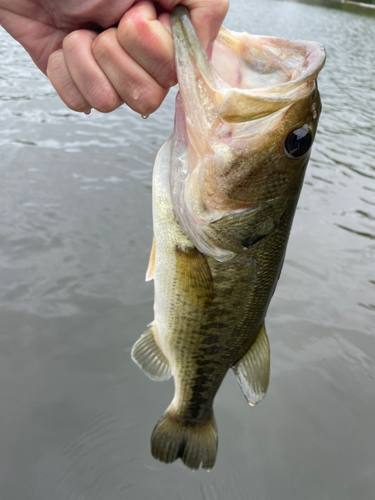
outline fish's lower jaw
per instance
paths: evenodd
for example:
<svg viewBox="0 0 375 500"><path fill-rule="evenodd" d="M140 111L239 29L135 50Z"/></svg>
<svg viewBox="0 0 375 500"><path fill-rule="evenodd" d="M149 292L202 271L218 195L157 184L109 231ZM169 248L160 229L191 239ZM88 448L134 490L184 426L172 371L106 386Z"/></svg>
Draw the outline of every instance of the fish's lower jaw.
<svg viewBox="0 0 375 500"><path fill-rule="evenodd" d="M191 424L175 419L170 410L167 410L157 424L151 437L151 451L153 456L160 461L166 463L171 463L180 458L186 466L193 470L197 470L201 466L205 469L210 470L214 465L216 460L218 441L216 425L213 413L211 415L210 419L204 423Z"/></svg>

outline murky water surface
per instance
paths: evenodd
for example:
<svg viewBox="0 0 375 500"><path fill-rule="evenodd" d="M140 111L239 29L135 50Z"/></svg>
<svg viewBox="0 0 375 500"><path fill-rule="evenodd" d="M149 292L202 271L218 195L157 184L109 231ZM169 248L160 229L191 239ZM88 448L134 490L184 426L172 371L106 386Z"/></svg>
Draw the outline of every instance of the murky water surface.
<svg viewBox="0 0 375 500"><path fill-rule="evenodd" d="M323 42L329 57L320 78L323 114L294 224L282 277L266 319L272 354L272 377L268 395L256 409L248 408L231 372L216 397L215 410L219 432L219 456L214 471L192 473L179 462L168 466L155 461L150 455L149 440L152 429L172 398L173 381L157 384L148 379L130 359L130 348L152 318L153 284L143 282L152 238L151 203L151 169L156 152L172 131L174 91L159 111L146 120L124 108L105 116L95 112L88 116L72 113L60 102L46 79L35 69L22 49L6 34L0 31L0 177L0 500L163 500L167 499L222 500L368 500L375 497L375 386L374 382L375 328L375 17L312 5L266 0L233 0L225 25L236 30Z"/></svg>

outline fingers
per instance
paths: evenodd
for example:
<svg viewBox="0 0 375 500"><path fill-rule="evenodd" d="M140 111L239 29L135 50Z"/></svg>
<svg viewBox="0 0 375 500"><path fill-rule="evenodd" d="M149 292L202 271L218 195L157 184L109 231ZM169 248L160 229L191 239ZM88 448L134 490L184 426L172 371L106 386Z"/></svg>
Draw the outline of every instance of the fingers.
<svg viewBox="0 0 375 500"><path fill-rule="evenodd" d="M186 0L186 2L182 2L190 9L191 19L192 23L201 42L204 49L207 49L211 43L213 43L216 38L220 28L223 22L229 7L229 0L215 0L214 5L211 0Z"/></svg>
<svg viewBox="0 0 375 500"><path fill-rule="evenodd" d="M88 112L92 108L102 112L109 112L117 108L124 102L135 111L143 115L147 115L155 111L160 105L168 92L169 87L176 84L173 43L170 31L170 12L180 0L159 0L159 4L166 11L158 16L153 1L143 0L133 5L120 20L118 28L110 28L100 34L87 30L77 30L66 36L63 42L63 48L52 53L48 59L47 74L60 97L68 107L76 111ZM205 49L214 41L228 8L228 0L184 0L180 2L190 9L191 19L202 44Z"/></svg>
<svg viewBox="0 0 375 500"><path fill-rule="evenodd" d="M174 60L174 53L172 37L165 25L166 21L163 13L158 19L154 3L148 0L144 0L135 4L122 18L117 29L109 29L99 35L93 43L93 53L96 60L124 102L135 111L143 115L149 115L160 106L168 92L169 88L177 83Z"/></svg>
<svg viewBox="0 0 375 500"><path fill-rule="evenodd" d="M49 58L47 69L47 74L52 84L63 101L71 110L88 112L92 108L104 113L110 112L120 106L123 102L113 86L94 58L92 51L92 44L98 34L88 30L77 30L66 36L63 42L63 49L54 52Z"/></svg>
<svg viewBox="0 0 375 500"><path fill-rule="evenodd" d="M173 86L177 83L174 59L174 53L173 42L171 34L162 23L164 16L163 15L158 19L154 3L149 1L141 1L133 6L124 16L119 24L117 36L120 44L127 53L160 85L166 88Z"/></svg>
<svg viewBox="0 0 375 500"><path fill-rule="evenodd" d="M113 28L102 32L94 42L92 47L94 56L97 62L123 101L133 110L143 115L148 115L155 111L160 105L164 99L169 89L160 84L136 61L123 49L119 42L117 34L117 29Z"/></svg>
<svg viewBox="0 0 375 500"><path fill-rule="evenodd" d="M91 108L104 112L112 111L124 102L133 110L143 115L149 115L161 105L171 86L176 84L173 43L171 34L166 27L169 16L163 13L158 20L154 4L149 1L143 1L134 5L121 20L118 28L110 28L100 34L87 30L74 31L64 39L63 49L52 54L49 59L47 74L59 95L68 107L77 111L86 111Z"/></svg>
<svg viewBox="0 0 375 500"><path fill-rule="evenodd" d="M112 84L108 79L96 61L92 51L92 45L97 36L95 32L84 30L74 31L64 39L63 46L65 60L70 74L85 100L89 103L91 107L104 113L112 111L122 104L122 100L115 90Z"/></svg>
<svg viewBox="0 0 375 500"><path fill-rule="evenodd" d="M84 112L89 113L91 107L85 99L74 82L70 74L65 62L63 50L61 49L52 53L49 58L46 72L48 77L62 101L71 109L78 112Z"/></svg>

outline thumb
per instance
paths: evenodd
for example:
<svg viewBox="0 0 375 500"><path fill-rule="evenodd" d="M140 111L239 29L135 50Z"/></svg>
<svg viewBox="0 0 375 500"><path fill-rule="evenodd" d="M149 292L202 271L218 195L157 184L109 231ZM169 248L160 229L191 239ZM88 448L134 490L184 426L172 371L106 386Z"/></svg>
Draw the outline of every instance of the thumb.
<svg viewBox="0 0 375 500"><path fill-rule="evenodd" d="M174 7L179 4L186 6L189 10L192 23L199 39L205 51L211 43L215 40L228 10L229 6L229 0L215 0L214 2L211 0L184 0L180 1L176 0L159 0L159 4L164 8L169 11L173 10Z"/></svg>

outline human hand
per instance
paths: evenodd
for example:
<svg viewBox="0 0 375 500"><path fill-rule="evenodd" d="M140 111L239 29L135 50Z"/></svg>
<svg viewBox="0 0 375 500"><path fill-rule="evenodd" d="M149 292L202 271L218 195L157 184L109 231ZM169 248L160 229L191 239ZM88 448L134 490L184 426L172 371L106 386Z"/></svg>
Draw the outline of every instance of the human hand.
<svg viewBox="0 0 375 500"><path fill-rule="evenodd" d="M205 50L214 41L228 9L228 0L159 0L158 4L148 0L135 1L131 0L55 0L0 0L0 23L29 53L35 63L49 78L60 97L70 109L87 113L93 108L103 112L110 112L125 103L135 111L147 116L158 108L167 94L170 87L176 84L176 78L172 37L170 31L170 12L179 2L189 8L193 25ZM100 33L93 29L94 25L105 29Z"/></svg>

